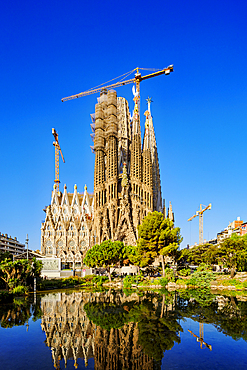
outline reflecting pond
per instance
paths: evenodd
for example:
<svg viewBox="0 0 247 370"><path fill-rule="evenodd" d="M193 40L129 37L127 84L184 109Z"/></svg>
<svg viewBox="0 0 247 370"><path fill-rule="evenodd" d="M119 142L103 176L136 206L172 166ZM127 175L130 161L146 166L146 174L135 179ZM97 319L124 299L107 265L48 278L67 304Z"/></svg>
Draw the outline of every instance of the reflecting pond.
<svg viewBox="0 0 247 370"><path fill-rule="evenodd" d="M3 370L14 369L86 369L107 370L128 369L132 370L143 369L148 370L163 369L247 369L247 296L234 296L214 295L198 291L170 292L163 290L159 292L148 291L142 292L116 291L112 290L94 292L78 290L68 291L52 292L23 299L16 299L10 304L0 305L0 365Z"/></svg>

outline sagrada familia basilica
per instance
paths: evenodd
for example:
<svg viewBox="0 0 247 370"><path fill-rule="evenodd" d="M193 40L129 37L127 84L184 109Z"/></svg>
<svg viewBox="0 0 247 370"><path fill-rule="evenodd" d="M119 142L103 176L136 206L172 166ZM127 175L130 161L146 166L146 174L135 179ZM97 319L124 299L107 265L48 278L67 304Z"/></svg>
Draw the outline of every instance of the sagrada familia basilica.
<svg viewBox="0 0 247 370"><path fill-rule="evenodd" d="M74 261L78 267L82 266L84 254L95 244L110 239L114 241L119 240L129 245L135 245L138 237L137 227L149 212L157 211L166 213L164 201L162 201L159 164L157 147L150 105L152 99L147 99L148 108L145 112L145 129L143 141L141 137L139 96L134 90L134 108L133 117L131 117L129 105L126 99L122 97L117 97L116 90L102 91L95 108L95 113L91 115L92 121L91 127L93 132L91 136L95 144L91 148L95 156L94 181L94 193L88 193L86 185L83 193L78 193L76 184L73 193L68 193L65 184L63 193L58 190L54 184L51 199L51 204L45 209L46 217L41 229L41 251L44 256L59 257L65 263ZM168 218L173 219L172 208L170 203L168 211Z"/></svg>

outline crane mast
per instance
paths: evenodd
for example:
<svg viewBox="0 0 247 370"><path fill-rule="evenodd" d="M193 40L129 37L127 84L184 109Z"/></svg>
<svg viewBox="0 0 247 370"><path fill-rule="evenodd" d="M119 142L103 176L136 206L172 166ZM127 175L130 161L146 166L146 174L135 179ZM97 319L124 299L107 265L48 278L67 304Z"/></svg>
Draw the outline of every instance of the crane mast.
<svg viewBox="0 0 247 370"><path fill-rule="evenodd" d="M150 74L142 76L140 72L139 71L140 68L136 68L131 72L136 71L135 77L124 81L120 81L113 84L90 89L81 93L69 96L61 99L62 102L70 100L89 95L100 92L105 89L107 89L119 87L127 84L134 83L136 84L136 89L137 95L140 95L140 82L147 79L163 74L168 75L172 72L173 72L173 65L168 66L168 67Z"/></svg>
<svg viewBox="0 0 247 370"><path fill-rule="evenodd" d="M55 141L54 140L53 144L55 148L55 178L54 182L56 186L57 191L59 191L59 182L60 184L59 177L59 154L60 152L63 161L65 164L65 162L59 143L58 138L58 134L54 128L52 128L52 133L54 137Z"/></svg>
<svg viewBox="0 0 247 370"><path fill-rule="evenodd" d="M192 219L198 216L199 216L199 245L203 244L203 214L206 210L210 210L212 206L211 203L207 206L204 206L205 207L204 209L202 208L203 206L202 204L200 204L200 210L196 212L196 214L189 218L188 221L192 221Z"/></svg>
<svg viewBox="0 0 247 370"><path fill-rule="evenodd" d="M188 329L189 333L195 337L198 343L199 342L200 344L200 348L202 349L206 348L210 349L211 352L212 348L212 345L210 345L204 341L204 323L200 322L199 325L199 336L198 336L192 332L192 331ZM202 346L204 345L205 347Z"/></svg>

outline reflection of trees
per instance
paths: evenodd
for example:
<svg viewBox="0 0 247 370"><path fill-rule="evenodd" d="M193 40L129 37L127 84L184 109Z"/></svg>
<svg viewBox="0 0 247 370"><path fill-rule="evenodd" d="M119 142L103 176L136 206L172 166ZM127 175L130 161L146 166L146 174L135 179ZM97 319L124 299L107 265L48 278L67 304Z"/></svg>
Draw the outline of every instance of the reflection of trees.
<svg viewBox="0 0 247 370"><path fill-rule="evenodd" d="M15 326L19 326L24 325L28 322L29 319L32 315L34 321L41 317L40 302L33 304L28 301L28 299L14 299L13 303L4 305L0 305L0 321L1 327L6 328L11 328Z"/></svg>
<svg viewBox="0 0 247 370"><path fill-rule="evenodd" d="M230 336L235 340L237 340L241 338L247 341L247 301L241 301L233 297L214 296L209 292L201 293L203 292L198 293L194 291L187 290L180 294L178 302L180 311L183 316L188 317L194 320L214 325L218 331Z"/></svg>
<svg viewBox="0 0 247 370"><path fill-rule="evenodd" d="M71 294L62 293L53 298L51 294L43 298L41 304L43 312L42 327L46 334L46 344L51 348L54 364L58 367L62 358L66 364L69 359L73 359L76 367L79 358L84 359L87 365L89 357L94 357L95 369L99 370L136 369L142 369L151 370L160 368L164 350L172 348L175 342L179 342L178 331L182 330L177 321L178 315L174 308L174 295L164 290L163 295L145 292L139 295L133 293L127 296L122 292L109 291L105 293L75 292Z"/></svg>
<svg viewBox="0 0 247 370"><path fill-rule="evenodd" d="M164 351L169 350L173 347L175 342L180 343L179 332L183 330L177 321L178 316L176 311L169 312L165 314L162 318L158 317L153 311L149 310L144 306L140 316L140 321L138 322L139 336L139 342L143 349L145 353L152 357L156 360L162 360Z"/></svg>
<svg viewBox="0 0 247 370"><path fill-rule="evenodd" d="M247 302L245 301L241 302L236 300L235 298L231 297L223 308L222 310L218 311L214 318L214 322L213 323L217 330L225 334L231 336L235 340L243 339L247 342Z"/></svg>
<svg viewBox="0 0 247 370"><path fill-rule="evenodd" d="M175 342L179 343L180 341L178 334L182 329L177 321L178 317L178 312L174 310L172 306L167 311L169 300L173 299L173 296L167 297L164 293L162 298L157 294L146 294L141 300L141 302L132 301L126 302L122 305L104 304L103 306L96 303L92 303L85 305L85 310L88 316L96 325L100 325L102 329L110 330L114 328L122 328L127 323L135 324L135 331L138 338L138 343L142 348L145 354L156 361L160 361L163 357L163 352L172 348ZM133 347L133 340L132 338L129 344L132 349Z"/></svg>
<svg viewBox="0 0 247 370"><path fill-rule="evenodd" d="M247 341L247 302L233 297L214 296L209 292L204 292L197 290L187 290L182 293L173 293L163 290L159 293L149 292L133 292L129 295L111 290L107 292L80 292L48 294L41 298L41 308L37 296L37 304L30 304L29 299L17 300L12 304L0 306L0 322L2 327L12 327L16 325L24 325L32 315L34 321L42 316L41 326L46 335L46 344L51 350L54 363L59 369L59 362L64 359L66 365L69 359L73 359L76 368L79 359L84 359L86 364L89 358L94 358L95 370L143 369L148 370L159 369L165 351L172 348L175 343L180 343L179 333L182 329L178 321L184 317L214 325L218 330L236 340L242 338Z"/></svg>

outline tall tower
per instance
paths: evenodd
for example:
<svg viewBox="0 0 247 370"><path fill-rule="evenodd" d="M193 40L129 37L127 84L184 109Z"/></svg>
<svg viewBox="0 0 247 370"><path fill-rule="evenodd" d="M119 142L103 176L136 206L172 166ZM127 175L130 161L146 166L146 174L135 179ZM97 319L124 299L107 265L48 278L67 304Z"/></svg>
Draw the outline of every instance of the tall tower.
<svg viewBox="0 0 247 370"><path fill-rule="evenodd" d="M154 131L153 118L151 114L151 102L152 102L151 98L148 98L147 101L148 106L148 110L145 112L146 118L146 124L148 124L149 130L149 138L151 154L152 167L153 183L153 209L162 212L162 203L161 188L160 175L159 164L157 147L155 133Z"/></svg>
<svg viewBox="0 0 247 370"><path fill-rule="evenodd" d="M93 231L96 244L108 239L115 240L120 240L127 244L135 244L138 237L137 227L148 212L161 209L161 194L159 169L156 142L150 108L145 112L146 118L144 138L142 148L141 139L139 98L139 92L134 92L134 111L132 120L129 110L128 102L123 98L117 96L115 91L111 90L102 92L95 107L95 115L92 115L93 122L95 163L94 180L94 222Z"/></svg>

